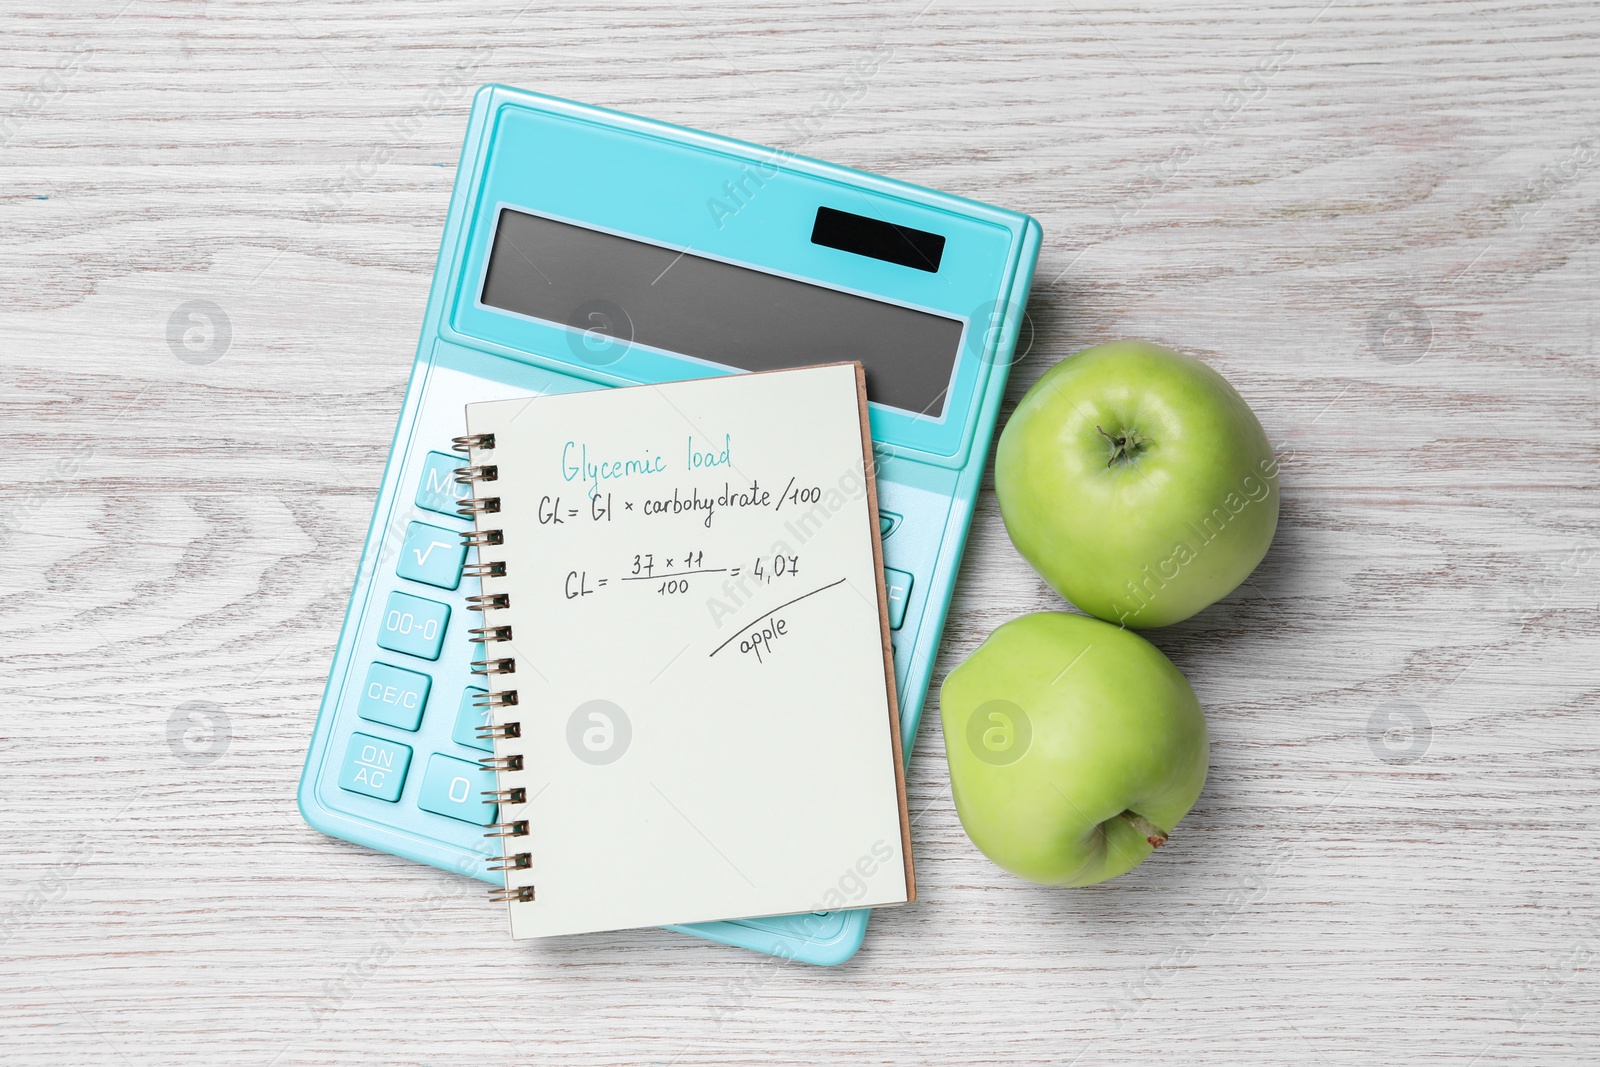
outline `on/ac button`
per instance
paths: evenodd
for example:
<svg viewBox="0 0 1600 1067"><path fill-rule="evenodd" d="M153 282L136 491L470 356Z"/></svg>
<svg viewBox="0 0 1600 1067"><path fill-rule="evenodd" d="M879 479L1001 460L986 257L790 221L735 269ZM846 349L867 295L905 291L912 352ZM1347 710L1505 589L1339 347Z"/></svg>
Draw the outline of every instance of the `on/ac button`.
<svg viewBox="0 0 1600 1067"><path fill-rule="evenodd" d="M409 746L358 732L351 735L339 776L340 788L390 802L398 801L404 783L412 752Z"/></svg>

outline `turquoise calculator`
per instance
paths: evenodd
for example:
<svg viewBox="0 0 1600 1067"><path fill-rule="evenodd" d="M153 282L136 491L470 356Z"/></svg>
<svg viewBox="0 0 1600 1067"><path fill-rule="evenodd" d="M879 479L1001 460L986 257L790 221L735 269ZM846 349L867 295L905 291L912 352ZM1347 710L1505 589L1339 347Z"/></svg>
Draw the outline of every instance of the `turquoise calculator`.
<svg viewBox="0 0 1600 1067"><path fill-rule="evenodd" d="M479 797L495 785L478 761L491 750L475 729L487 721L468 631L483 621L466 609L478 584L458 502L471 492L454 477L467 402L856 360L865 367L902 735L910 756L1037 258L1041 228L1024 215L768 148L493 84L475 95L416 357L299 787L299 806L309 825L338 838L496 883L484 862L500 853L486 833L496 811ZM697 924L674 930L819 965L842 962L861 946L869 912L856 910Z"/></svg>

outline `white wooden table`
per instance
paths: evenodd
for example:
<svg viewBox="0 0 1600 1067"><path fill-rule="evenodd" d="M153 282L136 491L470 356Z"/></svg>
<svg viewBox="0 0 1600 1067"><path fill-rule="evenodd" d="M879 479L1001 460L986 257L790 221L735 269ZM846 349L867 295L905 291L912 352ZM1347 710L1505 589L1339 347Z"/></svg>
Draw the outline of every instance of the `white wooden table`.
<svg viewBox="0 0 1600 1067"><path fill-rule="evenodd" d="M0 441L8 462L0 518L13 533L0 556L0 1057L6 1064L632 1063L1547 1064L1600 1061L1599 797L1596 289L1600 279L1600 17L1590 0L1118 5L1071 0L982 4L655 0L546 4L512 0L8 0L0 14ZM477 884L320 836L299 819L293 793L422 314L472 86L493 79L775 145L1031 212L1045 228L1028 355L1016 369L1006 411L1047 366L1086 345L1126 335L1160 341L1210 360L1249 398L1284 457L1283 524L1264 566L1234 597L1154 639L1192 679L1212 724L1211 780L1168 847L1128 877L1088 891L1032 888L991 867L966 840L953 810L933 703L910 775L921 901L874 919L864 951L840 969L815 970L656 930L514 945ZM1010 548L989 492L984 494L935 681L1003 619L1061 604ZM192 300L216 305L212 335L169 339L169 319ZM184 732L196 708L212 710L215 733Z"/></svg>

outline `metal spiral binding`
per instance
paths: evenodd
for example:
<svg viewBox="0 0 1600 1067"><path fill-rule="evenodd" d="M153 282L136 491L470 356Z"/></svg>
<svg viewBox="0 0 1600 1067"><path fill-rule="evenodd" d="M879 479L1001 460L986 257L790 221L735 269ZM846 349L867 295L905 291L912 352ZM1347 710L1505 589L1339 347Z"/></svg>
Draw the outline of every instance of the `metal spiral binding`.
<svg viewBox="0 0 1600 1067"><path fill-rule="evenodd" d="M489 896L491 902L533 902L535 898L535 890L533 886L522 886L524 887L490 889Z"/></svg>
<svg viewBox="0 0 1600 1067"><path fill-rule="evenodd" d="M470 485L477 481L493 481L498 479L498 467L494 465L482 465L457 468L454 472L454 480L456 484Z"/></svg>
<svg viewBox="0 0 1600 1067"><path fill-rule="evenodd" d="M492 450L495 446L495 436L491 434L474 434L456 437L452 439L452 449L468 455L473 447L482 450Z"/></svg>
<svg viewBox="0 0 1600 1067"><path fill-rule="evenodd" d="M483 517L501 512L499 496L469 496L458 501L457 513L480 523ZM498 465L478 462L454 470L454 483L469 486L498 481ZM468 631L471 642L484 646L512 641L511 626L486 624ZM511 839L529 837L529 822L524 819L512 819L487 825L485 838ZM494 450L494 434L471 434L453 439L452 448L475 459L474 453ZM516 706L519 702L515 688L476 694L473 703L476 708L490 709ZM466 597L468 609L486 613L510 608L508 593L482 593ZM520 738L520 722L489 723L475 728L475 736L486 741ZM461 536L465 547L482 549L505 544L503 531L496 529L476 529ZM463 568L464 576L482 579L505 578L507 571L504 560L481 560ZM482 793L484 803L503 805L526 804L526 789L508 786ZM524 871L533 867L530 852L507 852L489 865L491 871ZM512 657L486 658L471 668L474 675L514 675L516 664ZM521 755L491 756L480 758L479 766L498 775L524 769ZM535 900L534 886L507 887L490 890L490 901L527 903Z"/></svg>

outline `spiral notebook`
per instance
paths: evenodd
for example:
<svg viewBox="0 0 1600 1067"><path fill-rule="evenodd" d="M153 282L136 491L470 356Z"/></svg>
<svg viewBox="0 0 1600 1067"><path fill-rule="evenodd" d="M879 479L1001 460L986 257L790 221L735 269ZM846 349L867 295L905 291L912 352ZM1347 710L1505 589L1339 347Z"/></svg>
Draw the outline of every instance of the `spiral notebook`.
<svg viewBox="0 0 1600 1067"><path fill-rule="evenodd" d="M469 501L481 594L468 600L484 614L471 636L482 644L492 756L500 861L513 936L519 938L905 903L915 896L863 374L858 363L841 364L467 405Z"/></svg>

